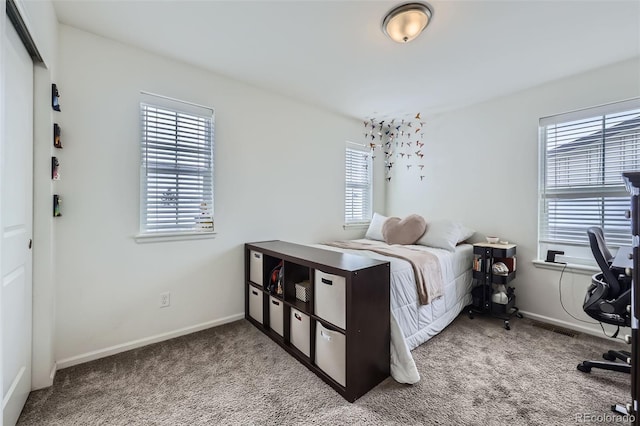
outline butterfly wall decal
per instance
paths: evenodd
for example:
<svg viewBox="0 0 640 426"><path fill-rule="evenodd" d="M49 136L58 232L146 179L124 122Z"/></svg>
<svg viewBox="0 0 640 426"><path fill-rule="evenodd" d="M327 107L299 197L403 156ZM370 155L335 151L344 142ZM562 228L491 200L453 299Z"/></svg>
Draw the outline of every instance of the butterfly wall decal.
<svg viewBox="0 0 640 426"><path fill-rule="evenodd" d="M419 111L415 116L409 119L403 118L383 120L378 120L374 118L362 121L365 128L364 138L371 137L369 148L371 153L369 158L375 159L375 148L380 147L384 155L384 168L387 181L391 182L391 173L400 167L395 162L400 162L407 167L409 172L415 164L416 169L423 170L425 164L416 164L425 157L422 151L425 121L421 119L421 114ZM421 181L426 177L417 172L417 174ZM392 168L395 163L397 168Z"/></svg>

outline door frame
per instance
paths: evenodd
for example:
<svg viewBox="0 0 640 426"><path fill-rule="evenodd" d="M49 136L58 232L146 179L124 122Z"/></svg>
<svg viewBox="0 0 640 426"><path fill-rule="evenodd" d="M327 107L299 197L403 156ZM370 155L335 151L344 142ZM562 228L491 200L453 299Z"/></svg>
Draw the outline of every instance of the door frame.
<svg viewBox="0 0 640 426"><path fill-rule="evenodd" d="M28 54L32 59L34 71L34 91L35 89L35 73L37 65L43 65L44 62L38 50L34 40L23 17L24 13L21 11L21 7L16 2L17 0L4 0L4 7L0 7L0 33L2 38L0 41L0 93L6 93L5 88L6 66L6 53L4 47L7 28L4 26L9 22L13 25ZM33 109L32 124L33 128L32 137L32 143L33 147L32 155L35 156L35 132L36 128L35 115L36 108L35 107L37 97L34 92L32 101ZM4 97L0 97L0 129L5 129L5 116L6 106ZM2 339L0 335L0 384L3 379L2 362ZM0 426L2 425L4 415L2 408L2 400L5 396L0 393ZM5 141L0 141L0 158L4 158L5 150ZM31 235L33 236L34 221L33 217L34 209L34 203L32 203L32 212ZM2 256L4 248L0 238L0 256ZM35 178L32 181L32 191L35 192ZM0 174L0 188L3 188L4 183ZM33 308L32 310L31 326L33 336ZM0 229L2 229L3 219L0 214ZM0 196L0 210L2 207L2 199ZM0 277L3 272L0 264ZM0 299L2 296L2 291L0 288ZM32 288L33 290L33 272L32 275ZM29 387L33 388L32 382ZM0 311L2 306L0 302ZM29 361L33 364L32 360Z"/></svg>

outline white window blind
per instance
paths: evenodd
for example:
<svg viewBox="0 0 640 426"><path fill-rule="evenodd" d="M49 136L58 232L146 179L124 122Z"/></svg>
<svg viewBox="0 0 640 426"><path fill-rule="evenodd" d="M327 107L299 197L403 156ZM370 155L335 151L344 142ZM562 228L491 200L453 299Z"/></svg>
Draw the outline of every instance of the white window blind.
<svg viewBox="0 0 640 426"><path fill-rule="evenodd" d="M141 234L198 232L213 232L213 157L214 123L212 109L149 94L143 94L140 105L141 119Z"/></svg>
<svg viewBox="0 0 640 426"><path fill-rule="evenodd" d="M371 154L363 149L358 149L354 143L354 147L346 147L346 163L345 208L345 223L364 223L370 221L372 214L372 163Z"/></svg>
<svg viewBox="0 0 640 426"><path fill-rule="evenodd" d="M621 176L623 172L640 170L640 98L546 118L540 120L540 131L542 167L540 197L540 242L588 246L586 229L591 226L599 226L604 230L607 243L614 246L631 244L631 233L629 221L624 218L624 211L629 208L629 195L626 190Z"/></svg>

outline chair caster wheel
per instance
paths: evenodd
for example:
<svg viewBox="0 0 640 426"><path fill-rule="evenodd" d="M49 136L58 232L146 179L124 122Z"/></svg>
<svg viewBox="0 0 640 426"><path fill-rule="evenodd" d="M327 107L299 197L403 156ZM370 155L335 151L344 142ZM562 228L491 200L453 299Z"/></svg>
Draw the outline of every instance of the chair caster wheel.
<svg viewBox="0 0 640 426"><path fill-rule="evenodd" d="M617 357L613 356L607 352L608 353L604 353L603 356L604 359L610 361L615 361Z"/></svg>
<svg viewBox="0 0 640 426"><path fill-rule="evenodd" d="M509 321L505 321L504 323L504 327L506 330L510 330L510 326Z"/></svg>
<svg viewBox="0 0 640 426"><path fill-rule="evenodd" d="M523 317L523 315L519 312L517 312L516 315L519 319L522 319Z"/></svg>
<svg viewBox="0 0 640 426"><path fill-rule="evenodd" d="M587 366L586 366L582 363L577 365L577 369L582 372L586 373L590 373L591 371L591 367Z"/></svg>
<svg viewBox="0 0 640 426"><path fill-rule="evenodd" d="M473 311L470 310L468 313L469 320L470 319L474 319L474 316Z"/></svg>

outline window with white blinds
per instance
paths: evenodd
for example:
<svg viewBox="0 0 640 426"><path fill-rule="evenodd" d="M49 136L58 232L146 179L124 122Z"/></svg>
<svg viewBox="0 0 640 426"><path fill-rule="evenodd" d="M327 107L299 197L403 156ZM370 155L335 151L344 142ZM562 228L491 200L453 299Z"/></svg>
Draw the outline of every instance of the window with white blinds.
<svg viewBox="0 0 640 426"><path fill-rule="evenodd" d="M540 132L542 169L540 191L540 242L581 246L588 246L587 227L598 226L604 230L607 244L612 246L629 245L631 241L630 222L624 218L624 213L629 207L629 196L621 176L623 172L640 170L640 98L545 118L540 120Z"/></svg>
<svg viewBox="0 0 640 426"><path fill-rule="evenodd" d="M372 212L372 159L370 153L354 144L349 144L346 148L346 165L345 206L345 223L349 224L362 223L366 223L371 220Z"/></svg>
<svg viewBox="0 0 640 426"><path fill-rule="evenodd" d="M141 234L168 234L198 232L213 232L213 162L214 118L212 109L159 96L142 93L142 100L140 104L141 122L141 207L140 230Z"/></svg>

